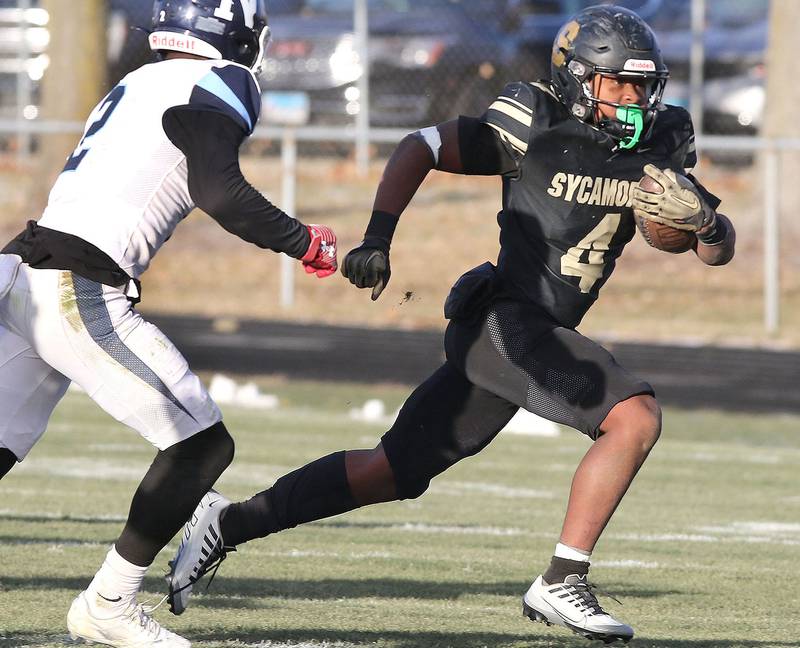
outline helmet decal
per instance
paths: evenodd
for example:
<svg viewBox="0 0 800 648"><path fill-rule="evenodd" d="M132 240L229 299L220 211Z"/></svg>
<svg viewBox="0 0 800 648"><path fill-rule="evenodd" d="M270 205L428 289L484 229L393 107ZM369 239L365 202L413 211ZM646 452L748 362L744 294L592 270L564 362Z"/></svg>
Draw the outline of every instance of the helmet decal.
<svg viewBox="0 0 800 648"><path fill-rule="evenodd" d="M628 59L623 66L624 71L652 72L656 72L656 64L651 60L647 59L643 60L639 59Z"/></svg>
<svg viewBox="0 0 800 648"><path fill-rule="evenodd" d="M574 41L580 30L580 26L574 19L562 27L556 39L555 45L552 52L552 61L554 65L560 66L564 64L565 60L565 55L571 48Z"/></svg>

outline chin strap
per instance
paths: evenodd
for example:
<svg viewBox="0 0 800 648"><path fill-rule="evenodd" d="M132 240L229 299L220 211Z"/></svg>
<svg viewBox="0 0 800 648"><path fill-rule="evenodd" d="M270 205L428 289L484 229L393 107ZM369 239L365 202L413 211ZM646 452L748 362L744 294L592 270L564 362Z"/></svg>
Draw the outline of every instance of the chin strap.
<svg viewBox="0 0 800 648"><path fill-rule="evenodd" d="M634 148L639 142L643 131L644 125L643 110L636 105L618 106L616 113L617 120L625 124L634 126L634 133L621 140L619 144L620 148L628 150Z"/></svg>

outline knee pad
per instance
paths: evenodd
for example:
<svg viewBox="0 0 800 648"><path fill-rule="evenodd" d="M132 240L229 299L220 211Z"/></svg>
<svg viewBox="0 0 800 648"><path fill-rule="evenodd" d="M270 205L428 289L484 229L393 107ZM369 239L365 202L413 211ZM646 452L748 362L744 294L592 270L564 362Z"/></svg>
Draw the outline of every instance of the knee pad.
<svg viewBox="0 0 800 648"><path fill-rule="evenodd" d="M0 448L0 479L5 476L18 461L16 455L6 448Z"/></svg>
<svg viewBox="0 0 800 648"><path fill-rule="evenodd" d="M157 460L161 459L173 470L183 471L201 478L210 479L212 485L232 461L235 450L235 443L223 423L219 422L213 426L202 431L187 439L172 446L166 450L159 453Z"/></svg>
<svg viewBox="0 0 800 648"><path fill-rule="evenodd" d="M415 499L418 498L426 492L430 485L431 478L418 477L414 479L403 479L396 476L397 486L397 494L399 500Z"/></svg>

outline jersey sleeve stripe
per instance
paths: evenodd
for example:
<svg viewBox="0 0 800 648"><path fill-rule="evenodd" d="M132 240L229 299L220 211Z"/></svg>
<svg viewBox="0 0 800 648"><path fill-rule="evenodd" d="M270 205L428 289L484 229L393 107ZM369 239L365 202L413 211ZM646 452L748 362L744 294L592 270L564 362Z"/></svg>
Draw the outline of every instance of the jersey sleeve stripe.
<svg viewBox="0 0 800 648"><path fill-rule="evenodd" d="M510 144L515 150L524 155L527 152L528 146L527 142L513 135L498 125L489 121L485 122L492 128L498 132L502 138Z"/></svg>
<svg viewBox="0 0 800 648"><path fill-rule="evenodd" d="M216 74L212 72L205 76L198 82L197 86L216 96L235 110L242 118L247 125L249 131L252 132L253 128L253 122L247 109L243 103L221 78Z"/></svg>
<svg viewBox="0 0 800 648"><path fill-rule="evenodd" d="M531 128L503 111L490 107L483 119L484 122L492 126L502 135L507 135L509 141L514 141L524 143L523 148L527 149L527 143L530 137Z"/></svg>
<svg viewBox="0 0 800 648"><path fill-rule="evenodd" d="M530 128L532 124L532 111L528 110L526 111L521 104L513 105L504 97L501 97L489 107L489 111L497 111L509 116L527 128Z"/></svg>
<svg viewBox="0 0 800 648"><path fill-rule="evenodd" d="M498 96L498 101L502 101L507 103L516 108L522 111L526 114L532 117L533 111L530 107L510 97L504 95Z"/></svg>

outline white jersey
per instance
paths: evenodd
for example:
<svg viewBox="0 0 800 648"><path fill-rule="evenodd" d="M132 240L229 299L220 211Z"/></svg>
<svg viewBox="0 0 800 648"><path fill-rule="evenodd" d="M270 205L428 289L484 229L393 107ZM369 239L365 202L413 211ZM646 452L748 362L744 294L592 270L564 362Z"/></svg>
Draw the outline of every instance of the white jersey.
<svg viewBox="0 0 800 648"><path fill-rule="evenodd" d="M249 68L228 61L185 59L172 59L144 66L126 76L98 105L89 117L83 137L52 189L40 225L77 236L102 250L132 277L137 278L146 270L158 249L172 234L176 226L194 207L188 188L186 158L169 139L162 128L162 117L169 108L186 105L227 114L251 133L260 114L260 90Z"/></svg>

